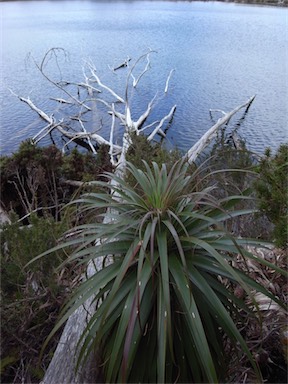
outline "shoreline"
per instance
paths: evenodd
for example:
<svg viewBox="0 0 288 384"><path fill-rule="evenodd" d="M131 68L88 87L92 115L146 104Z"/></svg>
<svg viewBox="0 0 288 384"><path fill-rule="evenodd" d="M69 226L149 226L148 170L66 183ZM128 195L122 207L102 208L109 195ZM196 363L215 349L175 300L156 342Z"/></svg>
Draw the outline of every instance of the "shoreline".
<svg viewBox="0 0 288 384"><path fill-rule="evenodd" d="M271 1L263 0L255 0L251 1L247 0L153 0L153 1L168 1L173 2L173 1L178 2L184 1L187 2L212 2L227 3L231 3L245 5L267 6L282 7L288 7L288 0L269 0ZM33 0L3 0L0 2L15 2L36 1L37 0ZM110 0L96 0L96 1L103 2L109 2ZM111 3L112 2L116 2L123 1L125 0L111 0ZM145 1L143 0L130 0L131 2L138 1ZM37 1L48 1L46 0L38 0ZM67 0L62 0L65 1ZM150 0L147 1L152 1Z"/></svg>

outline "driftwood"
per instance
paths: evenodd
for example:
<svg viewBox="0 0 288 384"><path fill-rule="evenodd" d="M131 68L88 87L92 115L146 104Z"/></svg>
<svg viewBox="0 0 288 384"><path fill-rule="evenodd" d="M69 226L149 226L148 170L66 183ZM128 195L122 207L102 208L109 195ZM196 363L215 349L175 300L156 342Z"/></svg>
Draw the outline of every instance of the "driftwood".
<svg viewBox="0 0 288 384"><path fill-rule="evenodd" d="M139 58L131 68L128 74L124 98L101 81L93 63L88 63L89 76L83 71L85 82L78 83L62 82L61 84L50 79L44 71L45 63L49 55L47 53L38 68L47 80L58 88L64 89L67 84L75 84L79 96L79 86L87 92L87 99L81 101L69 91L64 91L70 99L66 100L57 98L57 102L66 103L74 103L80 107L78 120L81 130L77 132L69 130L62 119L56 121L54 115L50 116L36 106L29 98L17 97L24 102L45 121L46 125L32 140L36 143L54 130L58 131L71 142L80 138L87 141L91 149L96 154L98 144L108 144L111 163L116 166L117 176L122 176L125 171L126 155L128 149L131 144L131 133L141 134L149 128L154 127L147 140L152 141L156 134L164 135L162 128L165 123L173 118L176 108L175 104L160 121L156 121L145 126L145 122L153 107L155 96L148 104L147 108L137 120L133 120L128 96L129 80L132 79L132 87L137 86L140 80L150 67L150 51ZM89 300L70 316L66 324L51 362L45 374L42 384L64 384L101 382L97 366L97 356L92 356L87 361L86 365L81 367L76 374L75 369L77 357L76 346L91 314L95 309ZM91 111L91 102L105 106L111 118L110 136L108 141L97 133L87 131L82 119L83 109L87 112ZM253 101L254 97L227 113L220 111L224 115L186 152L185 157L189 163L194 162L198 156L209 143L220 127L228 123L232 116L236 114L239 110L246 107L246 112ZM87 275L91 276L103 267L103 259L100 258L89 263L87 267ZM114 143L114 134L116 122L124 127L121 147ZM142 60L146 60L146 66L137 78L133 75L133 70ZM98 97L101 91L107 91L114 99L113 103ZM168 92L169 82L174 70L171 70L166 81L164 92ZM127 67L130 59L114 69ZM49 54L54 55L60 51L52 49ZM75 185L80 186L79 182L71 181L66 182ZM119 104L122 108L116 110ZM108 257L107 263L111 262ZM95 88L96 83L99 89ZM94 96L97 91L97 97Z"/></svg>

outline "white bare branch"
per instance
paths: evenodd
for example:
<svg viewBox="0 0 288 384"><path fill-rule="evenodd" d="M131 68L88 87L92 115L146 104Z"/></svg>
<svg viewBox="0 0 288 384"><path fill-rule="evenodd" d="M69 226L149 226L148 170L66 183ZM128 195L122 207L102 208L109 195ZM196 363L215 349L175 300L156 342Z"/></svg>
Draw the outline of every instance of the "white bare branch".
<svg viewBox="0 0 288 384"><path fill-rule="evenodd" d="M115 110L115 107L114 102L111 106L111 111L108 111L108 113L113 115L114 113L115 117L116 117L120 120L123 125L125 126L125 114L123 114Z"/></svg>
<svg viewBox="0 0 288 384"><path fill-rule="evenodd" d="M153 103L157 95L158 94L156 94L153 99L149 102L146 110L139 118L134 124L137 132L138 129L139 130L144 123L148 117L152 109Z"/></svg>
<svg viewBox="0 0 288 384"><path fill-rule="evenodd" d="M212 117L212 112L218 112L222 114L222 115L226 115L226 112L220 109L209 109L209 112Z"/></svg>
<svg viewBox="0 0 288 384"><path fill-rule="evenodd" d="M139 81L142 77L147 71L150 66L149 55L154 52L157 52L150 49L149 48L149 52L147 52L139 57L131 68L129 73L127 77L126 88L125 92L125 96L126 104L128 101L128 96L129 82L131 76L133 80L133 86L135 87L138 83ZM147 68L147 63L144 70L140 75L136 81L133 73L134 69L143 58L146 58L148 61L148 66ZM136 82L136 85L135 83Z"/></svg>
<svg viewBox="0 0 288 384"><path fill-rule="evenodd" d="M29 97L27 98L21 97L13 92L11 89L9 89L12 94L18 98L19 98L20 101L24 102L29 105L29 107L33 110L44 120L48 123L52 125L54 123L53 118L52 116L49 117L48 115L37 107L35 105L30 99Z"/></svg>
<svg viewBox="0 0 288 384"><path fill-rule="evenodd" d="M113 112L112 116L110 132L110 136L109 141L110 146L109 153L110 157L110 161L112 165L115 165L114 155L113 152L114 146L113 141L114 137L115 121L115 115ZM112 108L114 109L114 104L112 104Z"/></svg>
<svg viewBox="0 0 288 384"><path fill-rule="evenodd" d="M141 127L141 131L140 129L141 133L145 131L143 130L146 130L150 128L156 124L158 124L161 122L158 120L155 121L147 125L142 128Z"/></svg>
<svg viewBox="0 0 288 384"><path fill-rule="evenodd" d="M145 67L144 69L137 78L137 80L134 76L132 72L131 70L131 76L133 80L133 84L132 82L134 88L135 88L142 77L149 69L150 67L150 59L149 55L152 51L146 54L146 58L147 62ZM134 65L134 68L132 70L136 67Z"/></svg>
<svg viewBox="0 0 288 384"><path fill-rule="evenodd" d="M101 93L101 90L98 89L94 87L89 83L89 79L86 74L84 66L82 67L82 71L85 81L85 83L83 83L83 82L79 84L81 86L87 88L88 93L91 97L93 95L93 91L95 91L99 93Z"/></svg>
<svg viewBox="0 0 288 384"><path fill-rule="evenodd" d="M130 108L128 103L126 101L125 114L125 125L127 129L131 132L135 131L135 126L133 121L132 121Z"/></svg>
<svg viewBox="0 0 288 384"><path fill-rule="evenodd" d="M47 133L48 132L50 133L53 128L54 130L54 123L52 124L50 123L43 128L32 138L32 143L33 141L36 145L43 137L45 137ZM43 134L44 131L44 136L42 137L41 135Z"/></svg>
<svg viewBox="0 0 288 384"><path fill-rule="evenodd" d="M234 115L241 109L246 107L246 111L249 108L255 97L255 95L250 98L243 104L237 107L231 111L227 113L225 113L223 117L219 118L217 122L189 149L185 156L190 164L194 162L198 156L211 141L215 136L218 129L229 121L233 115Z"/></svg>
<svg viewBox="0 0 288 384"><path fill-rule="evenodd" d="M164 117L162 118L160 122L155 128L152 133L148 136L147 140L150 141L154 138L157 133L159 132L166 120L170 120L173 116L175 112L176 108L176 105L174 105L171 109L169 113Z"/></svg>
<svg viewBox="0 0 288 384"><path fill-rule="evenodd" d="M99 86L106 90L121 103L125 103L124 99L120 96L114 91L109 87L102 83L96 73L96 68L92 65L94 64L89 63L89 68L93 78Z"/></svg>
<svg viewBox="0 0 288 384"><path fill-rule="evenodd" d="M97 154L97 153L94 146L93 146L91 141L90 134L87 135L87 140L93 154ZM78 120L83 131L83 132L87 134L88 133L81 119L79 118Z"/></svg>
<svg viewBox="0 0 288 384"><path fill-rule="evenodd" d="M166 93L168 92L169 82L173 73L175 70L176 69L172 69L170 72L166 81L165 89L164 92Z"/></svg>
<svg viewBox="0 0 288 384"><path fill-rule="evenodd" d="M106 144L104 145L109 145L109 141L108 141L102 137L102 136L95 133L83 132L76 132L78 133L68 131L63 128L62 126L58 125L56 127L63 136L73 140L78 139L87 139L89 138L94 140L97 144L101 145ZM117 145L114 145L114 149L119 153L120 150L121 152L121 147Z"/></svg>
<svg viewBox="0 0 288 384"><path fill-rule="evenodd" d="M52 132L52 131L63 123L62 119L59 123L55 123L51 125L49 125L43 128L40 132L42 132L42 134L41 136L38 134L32 138L32 143L36 144L41 141L41 140ZM46 131L45 133L45 129L46 127Z"/></svg>
<svg viewBox="0 0 288 384"><path fill-rule="evenodd" d="M84 102L82 102L75 97L71 93L66 90L62 84L57 82L53 80L45 73L44 68L47 63L49 60L49 55L53 54L55 56L57 64L58 66L57 57L57 51L64 52L65 55L65 53L64 49L60 48L52 48L47 51L42 60L40 66L37 62L33 56L31 56L33 60L35 65L46 79L46 80L65 93L77 104L81 106L82 106L90 112L91 108L87 106Z"/></svg>

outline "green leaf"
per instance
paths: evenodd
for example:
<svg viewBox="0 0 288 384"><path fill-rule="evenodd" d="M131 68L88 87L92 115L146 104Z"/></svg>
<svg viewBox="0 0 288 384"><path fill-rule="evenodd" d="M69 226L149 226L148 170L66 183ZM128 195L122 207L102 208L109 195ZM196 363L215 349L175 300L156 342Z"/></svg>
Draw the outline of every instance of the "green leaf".
<svg viewBox="0 0 288 384"><path fill-rule="evenodd" d="M207 282L207 280L198 272L196 268L191 267L189 272L189 276L193 284L195 284L198 288L203 294L203 298L205 298L207 308L209 308L212 313L215 320L223 329L230 338L238 342L247 355L254 369L258 374L258 379L261 379L261 375L258 371L258 368L250 352L246 343L238 330L235 325L229 314L217 296L214 291Z"/></svg>
<svg viewBox="0 0 288 384"><path fill-rule="evenodd" d="M195 345L197 356L202 369L202 374L207 377L208 383L217 383L218 381L214 363L212 357L199 312L188 282L183 270L182 266L177 258L172 256L170 259L171 273L175 282L175 292L182 307L183 317L184 315L191 336Z"/></svg>
<svg viewBox="0 0 288 384"><path fill-rule="evenodd" d="M168 336L170 351L172 357L173 355L173 351L172 328L171 320L170 291L169 268L168 250L167 247L167 235L166 231L158 230L156 234L160 263L161 272L160 273L161 278L160 278L162 286L161 294L164 298L160 300L162 306L162 300L164 301L163 306L164 304L164 313L165 327L167 335L165 333L165 338ZM162 317L163 314L161 306L161 312L159 308Z"/></svg>
<svg viewBox="0 0 288 384"><path fill-rule="evenodd" d="M165 383L166 358L167 338L167 312L165 303L165 299L163 291L163 285L160 279L159 282L157 296L157 318L158 322L157 327L158 330L157 335L157 342L158 346L157 359L157 383Z"/></svg>

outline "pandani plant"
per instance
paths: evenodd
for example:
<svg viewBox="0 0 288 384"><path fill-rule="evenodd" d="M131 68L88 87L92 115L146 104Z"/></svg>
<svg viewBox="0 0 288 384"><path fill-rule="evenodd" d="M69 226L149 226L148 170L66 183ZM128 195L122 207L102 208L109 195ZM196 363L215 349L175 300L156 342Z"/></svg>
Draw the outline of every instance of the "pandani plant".
<svg viewBox="0 0 288 384"><path fill-rule="evenodd" d="M130 182L111 173L105 173L107 181L96 181L95 186L99 187L99 192L87 193L74 202L85 212L93 212L106 219L99 223L99 217L94 223L82 224L73 232L82 234L58 247L74 246L75 250L69 257L67 262L87 263L98 258L109 256L111 263L103 263L103 268L83 281L63 309L61 317L50 337L60 328L72 313L91 297L96 305L96 312L92 314L79 342L77 368L81 367L87 357L95 348L101 353L103 374L105 382L147 382L168 383L173 382L216 383L225 379L225 370L227 359L225 348L226 341L237 344L249 358L251 364L261 380L260 371L239 330L240 321L247 316L257 316L257 304L250 293L257 290L282 305L272 294L248 276L245 271L236 269L233 263L234 254L240 255L244 260L256 258L245 249L245 245L259 245L259 240L235 238L226 230L226 221L232 218L251 213L251 210L238 210L233 208L241 199L249 198L242 195L226 197L220 200L213 197L213 186L202 187L199 168L191 172L186 161L177 161L169 171L165 164L159 165L152 163L151 167L144 162L144 170L138 169L131 163L127 163L126 169ZM249 306L234 294L234 288L240 286L251 296L253 305ZM278 267L260 258L258 262L283 273Z"/></svg>

